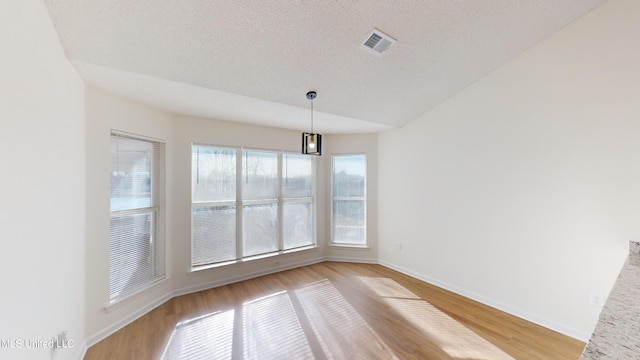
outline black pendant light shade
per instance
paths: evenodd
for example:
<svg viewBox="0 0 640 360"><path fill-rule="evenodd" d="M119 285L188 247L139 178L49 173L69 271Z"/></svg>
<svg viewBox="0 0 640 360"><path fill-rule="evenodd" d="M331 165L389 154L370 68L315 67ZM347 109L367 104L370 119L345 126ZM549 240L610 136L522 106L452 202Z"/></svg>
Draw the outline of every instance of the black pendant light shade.
<svg viewBox="0 0 640 360"><path fill-rule="evenodd" d="M313 99L315 99L318 94L314 91L309 91L306 95L307 99L311 100L311 132L302 132L302 154L321 156L322 140L322 134L313 133Z"/></svg>
<svg viewBox="0 0 640 360"><path fill-rule="evenodd" d="M322 135L320 134L311 133L304 132L302 135L302 154L314 155L321 156Z"/></svg>

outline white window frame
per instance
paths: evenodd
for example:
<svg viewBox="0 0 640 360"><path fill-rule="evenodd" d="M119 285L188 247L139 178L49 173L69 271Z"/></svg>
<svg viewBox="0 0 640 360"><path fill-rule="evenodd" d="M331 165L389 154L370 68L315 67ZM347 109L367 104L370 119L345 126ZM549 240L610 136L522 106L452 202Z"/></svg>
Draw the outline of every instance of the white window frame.
<svg viewBox="0 0 640 360"><path fill-rule="evenodd" d="M194 147L206 147L214 149L232 150L235 151L236 175L236 185L235 200L194 201L193 198L194 189L191 185L190 236L190 263L192 269L209 267L212 264L229 264L236 263L238 259L238 254L242 254L242 244L237 240L242 239L242 215L241 200L242 196L241 192L240 183L241 179L237 176L238 170L242 167L241 151L241 147L222 146L210 145L206 144L192 143L191 148L191 156L193 156L193 151ZM220 207L228 207L234 205L236 212L236 235L235 240L236 250L234 259L224 260L208 263L194 265L193 242L193 209L197 208ZM190 171L190 178L193 174L194 170L191 166ZM193 158L191 162L193 165Z"/></svg>
<svg viewBox="0 0 640 360"><path fill-rule="evenodd" d="M123 217L151 213L151 217L152 221L149 226L150 242L154 245L150 248L153 253L150 258L155 275L146 281L142 281L136 286L115 295L112 294L111 281L111 272L113 263L109 262L109 306L113 305L131 297L157 284L166 278L166 266L165 249L166 245L164 200L165 194L164 170L165 168L165 144L163 140L115 130L111 130L110 139L111 142L114 137L118 137L147 142L154 144L155 150L157 153L152 156L153 163L150 170L150 193L151 202L150 206L123 210L110 210L110 219L117 217ZM109 255L111 258L111 250L112 240L111 236L112 230L110 225L109 245L110 247Z"/></svg>
<svg viewBox="0 0 640 360"><path fill-rule="evenodd" d="M282 226L282 191L281 187L282 173L282 168L281 164L282 156L282 152L270 150L254 149L242 148L239 153L238 160L240 167L236 167L237 191L239 195L238 202L240 211L237 214L237 224L241 224L242 228L236 233L240 236L236 239L239 250L237 254L237 259L246 259L259 258L267 256L283 251ZM249 255L244 255L244 243L245 239L244 232L244 207L254 205L277 205L276 214L278 222L278 227L277 231L278 237L278 241L277 250L257 254ZM276 174L277 178L276 189L276 198L270 199L244 199L242 192L242 179L247 175L244 171L243 162L249 152L256 152L271 153L276 155Z"/></svg>
<svg viewBox="0 0 640 360"><path fill-rule="evenodd" d="M330 196L330 232L331 236L329 245L335 247L364 248L368 248L369 246L367 232L367 185L368 181L367 170L368 157L366 153L344 153L340 154L332 154L331 159L331 167ZM334 219L334 201L346 200L352 200L363 201L364 212L363 216L364 226L363 224L364 243L355 243L335 242L334 232L335 228ZM334 186L335 170L334 161L336 157L345 157L348 156L364 156L364 187L363 192L364 196L360 197L346 196L334 196L333 191Z"/></svg>
<svg viewBox="0 0 640 360"><path fill-rule="evenodd" d="M317 162L315 157L310 156L311 164L311 173L312 193L310 197L298 198L283 198L282 184L283 176L283 154L299 154L290 151L217 145L198 143L192 143L191 155L195 146L234 150L236 151L236 201L217 202L213 205L209 202L193 202L193 187L191 191L191 210L195 207L218 206L236 206L236 258L232 260L193 265L193 211L191 211L191 237L191 271L197 271L275 256L310 249L317 248L317 170ZM243 205L276 204L278 220L278 249L272 252L248 256L244 256L243 241ZM277 172L278 180L277 199L244 200L242 193L242 179L245 174L242 167L242 160L245 152L268 152L277 154ZM311 198L312 210L312 244L286 249L284 247L284 216L283 211L285 203L307 202ZM189 175L193 176L194 169L192 167Z"/></svg>
<svg viewBox="0 0 640 360"><path fill-rule="evenodd" d="M317 185L316 158L312 155L307 155L311 161L311 184L312 188L311 195L307 197L285 198L282 193L283 184L282 183L284 177L283 172L283 165L284 161L282 159L284 154L301 155L298 153L281 151L279 154L279 159L278 163L279 169L279 205L280 227L280 248L284 253L293 252L311 247L317 247L317 198L316 193ZM312 219L312 244L285 249L284 244L284 203L311 203Z"/></svg>

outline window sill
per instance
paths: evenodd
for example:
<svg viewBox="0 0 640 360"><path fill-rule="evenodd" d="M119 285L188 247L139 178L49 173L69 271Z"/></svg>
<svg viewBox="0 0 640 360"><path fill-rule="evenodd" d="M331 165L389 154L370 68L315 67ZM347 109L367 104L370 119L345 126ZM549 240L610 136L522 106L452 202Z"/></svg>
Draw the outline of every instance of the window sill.
<svg viewBox="0 0 640 360"><path fill-rule="evenodd" d="M241 262L238 260L230 260L232 261L228 261L217 263L204 265L200 265L193 267L189 269L188 273L195 273L206 270L225 266L235 264Z"/></svg>
<svg viewBox="0 0 640 360"><path fill-rule="evenodd" d="M315 245L312 245L296 248L284 251L283 254L287 254L299 252L316 249L318 248L318 246L314 244Z"/></svg>
<svg viewBox="0 0 640 360"><path fill-rule="evenodd" d="M117 298L104 307L107 312L111 312L118 309L125 304L131 302L133 299L155 287L167 281L169 279L166 275L165 277L158 279L144 287L139 289L136 291L123 297Z"/></svg>
<svg viewBox="0 0 640 360"><path fill-rule="evenodd" d="M347 244L329 244L329 247L334 248L346 249L361 250L368 250L371 248L367 245L363 245Z"/></svg>
<svg viewBox="0 0 640 360"><path fill-rule="evenodd" d="M287 250L264 254L247 257L243 259L234 260L212 264L191 267L187 273L194 273L215 268L223 267L229 265L237 264L247 262L251 262L257 260L268 258L276 257L282 255L300 252L310 250L316 249L319 247L315 245L306 246Z"/></svg>

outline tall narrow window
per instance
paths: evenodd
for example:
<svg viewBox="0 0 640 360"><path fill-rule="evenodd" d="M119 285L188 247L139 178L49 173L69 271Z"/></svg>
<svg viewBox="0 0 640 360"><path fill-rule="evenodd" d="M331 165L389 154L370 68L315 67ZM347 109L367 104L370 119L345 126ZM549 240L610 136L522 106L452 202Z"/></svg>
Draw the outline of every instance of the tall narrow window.
<svg viewBox="0 0 640 360"><path fill-rule="evenodd" d="M278 194L278 154L274 152L256 151L244 151L242 161L242 175L241 179L242 195L243 253L244 257L270 253L279 250Z"/></svg>
<svg viewBox="0 0 640 360"><path fill-rule="evenodd" d="M333 174L332 179L332 244L345 245L362 246L366 245L366 155L334 155L332 161Z"/></svg>
<svg viewBox="0 0 640 360"><path fill-rule="evenodd" d="M315 244L314 231L313 170L313 158L306 155L298 154L284 153L282 156L282 190L283 212L283 245L285 250L312 245Z"/></svg>
<svg viewBox="0 0 640 360"><path fill-rule="evenodd" d="M192 150L192 264L195 266L218 262L236 260L236 149L216 148L193 145Z"/></svg>
<svg viewBox="0 0 640 360"><path fill-rule="evenodd" d="M162 240L163 234L161 223L160 190L161 145L159 142L140 139L112 132L111 139L111 172L110 209L110 302L115 302L149 286L165 277L165 271Z"/></svg>

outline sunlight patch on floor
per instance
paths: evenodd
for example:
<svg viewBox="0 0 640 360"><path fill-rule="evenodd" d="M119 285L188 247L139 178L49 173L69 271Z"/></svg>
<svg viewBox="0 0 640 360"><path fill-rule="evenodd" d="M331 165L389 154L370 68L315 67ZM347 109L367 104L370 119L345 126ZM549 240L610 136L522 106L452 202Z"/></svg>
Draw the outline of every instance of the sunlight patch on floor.
<svg viewBox="0 0 640 360"><path fill-rule="evenodd" d="M377 295L384 298L392 297L394 298L417 299L421 298L409 290L392 279L388 278L369 277L363 276L356 277L365 284Z"/></svg>
<svg viewBox="0 0 640 360"><path fill-rule="evenodd" d="M328 359L399 359L351 305L329 281L325 280L297 290L295 292L314 331Z"/></svg>
<svg viewBox="0 0 640 360"><path fill-rule="evenodd" d="M172 360L213 359L230 359L232 354L232 349L234 318L234 309L229 311L212 313L181 322L177 324L163 353L162 360Z"/></svg>
<svg viewBox="0 0 640 360"><path fill-rule="evenodd" d="M284 291L263 298L245 303L243 307L243 331L244 359L276 359L280 358L295 359L313 359L313 354L305 335L288 293Z"/></svg>
<svg viewBox="0 0 640 360"><path fill-rule="evenodd" d="M514 359L494 345L489 342L455 320L425 301L409 299L394 299L390 298L385 300L394 310L401 314L416 327L420 329L439 345L444 351L452 357L458 359L480 359L485 360Z"/></svg>
<svg viewBox="0 0 640 360"><path fill-rule="evenodd" d="M451 357L457 359L491 360L506 359L514 359L500 349L471 330L416 295L392 279L361 276L357 278L368 286L373 292L382 298L394 310L421 331Z"/></svg>

